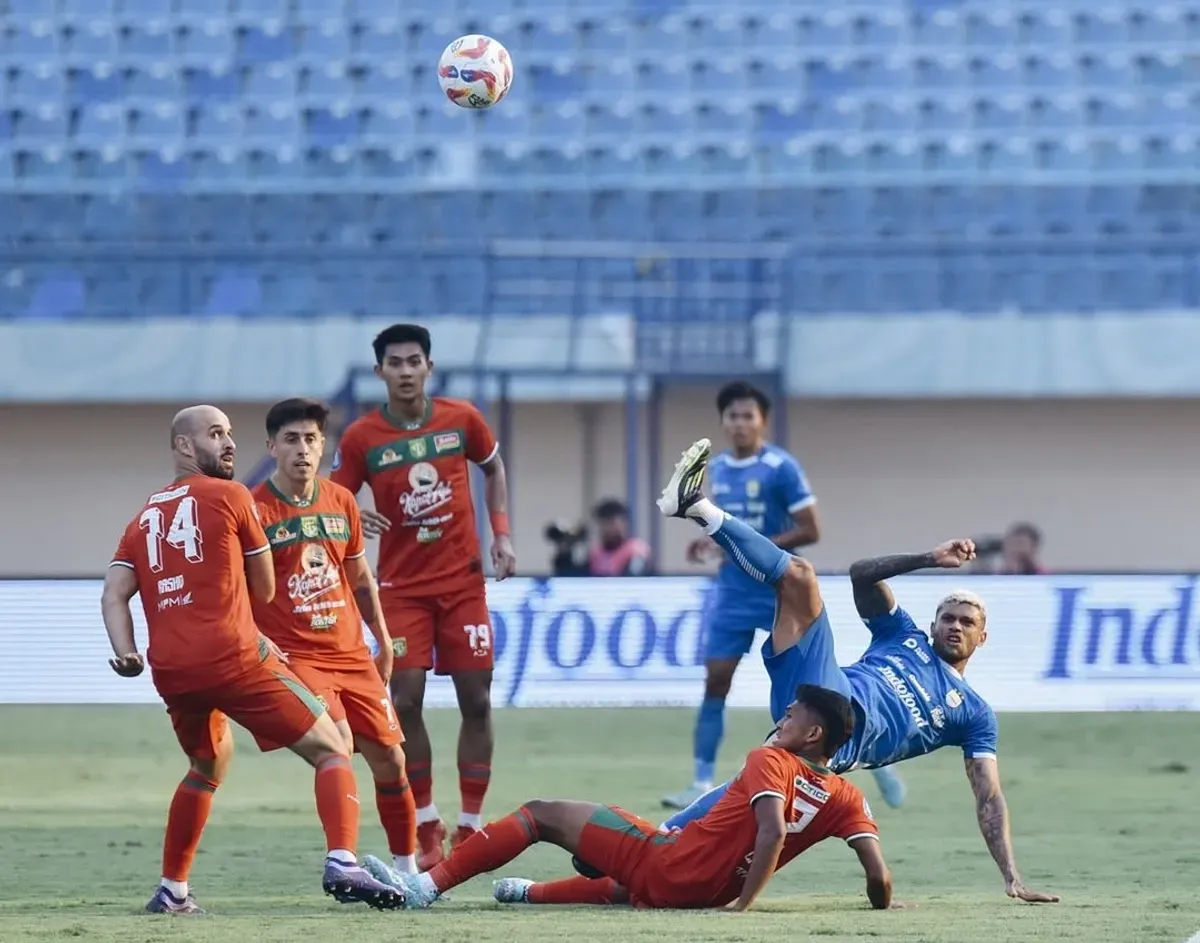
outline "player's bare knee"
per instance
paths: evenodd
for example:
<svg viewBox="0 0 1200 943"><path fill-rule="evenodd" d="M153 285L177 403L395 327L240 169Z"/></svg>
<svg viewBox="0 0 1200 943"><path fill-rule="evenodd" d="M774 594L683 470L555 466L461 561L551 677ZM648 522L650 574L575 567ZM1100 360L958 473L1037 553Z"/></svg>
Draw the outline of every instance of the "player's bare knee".
<svg viewBox="0 0 1200 943"><path fill-rule="evenodd" d="M460 711L464 721L484 723L490 719L492 709L491 705L490 688L472 685L460 687L458 691L458 700Z"/></svg>
<svg viewBox="0 0 1200 943"><path fill-rule="evenodd" d="M554 843L559 831L559 817L560 803L550 800L534 799L528 801L523 804L524 809L529 813L538 831L538 840Z"/></svg>
<svg viewBox="0 0 1200 943"><path fill-rule="evenodd" d="M404 778L406 774L405 756L402 749L397 745L387 751L369 758L368 763L376 780L380 782L396 782Z"/></svg>

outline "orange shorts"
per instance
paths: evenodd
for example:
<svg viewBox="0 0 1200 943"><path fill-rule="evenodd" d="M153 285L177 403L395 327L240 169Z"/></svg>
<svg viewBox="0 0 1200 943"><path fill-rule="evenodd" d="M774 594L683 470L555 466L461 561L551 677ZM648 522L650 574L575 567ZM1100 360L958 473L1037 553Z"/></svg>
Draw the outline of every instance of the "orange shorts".
<svg viewBox="0 0 1200 943"><path fill-rule="evenodd" d="M335 722L346 721L354 735L385 747L403 744L404 738L387 691L373 663L369 660L362 666L339 668L327 668L307 664L292 654L288 663L296 675L317 697L325 706Z"/></svg>
<svg viewBox="0 0 1200 943"><path fill-rule="evenodd" d="M462 594L446 597L411 597L384 590L380 592L382 608L393 643L395 669L433 669L438 675L451 675L482 670L491 670L494 666L491 624L485 591L481 587Z"/></svg>
<svg viewBox="0 0 1200 943"><path fill-rule="evenodd" d="M664 835L651 823L617 806L601 806L583 827L576 856L626 888L634 904L645 906L689 906L685 904L658 903L652 886L652 877L658 849L669 846L677 839L674 835Z"/></svg>
<svg viewBox="0 0 1200 943"><path fill-rule="evenodd" d="M271 654L259 665L232 681L210 689L163 696L179 743L188 756L200 759L214 759L218 745L227 733L226 716L249 731L264 752L296 743L311 729L324 709L318 700L278 658Z"/></svg>

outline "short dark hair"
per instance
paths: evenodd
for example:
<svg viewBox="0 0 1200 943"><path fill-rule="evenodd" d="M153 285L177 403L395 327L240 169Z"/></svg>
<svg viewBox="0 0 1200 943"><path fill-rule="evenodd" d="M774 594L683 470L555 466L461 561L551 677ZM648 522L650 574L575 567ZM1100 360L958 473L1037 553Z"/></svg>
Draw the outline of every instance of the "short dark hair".
<svg viewBox="0 0 1200 943"><path fill-rule="evenodd" d="M1016 522L1009 527L1008 534L1014 536L1024 536L1030 539L1036 547L1040 547L1042 543L1042 534L1039 528L1035 525L1029 522Z"/></svg>
<svg viewBox="0 0 1200 943"><path fill-rule="evenodd" d="M609 520L622 517L628 518L628 510L625 504L621 500L614 498L606 498L597 503L593 510L593 516L598 520Z"/></svg>
<svg viewBox="0 0 1200 943"><path fill-rule="evenodd" d="M272 438L286 425L300 421L311 421L316 423L320 431L324 433L330 410L324 403L314 399L298 397L284 400L273 405L269 410L266 417L266 429L268 437Z"/></svg>
<svg viewBox="0 0 1200 943"><path fill-rule="evenodd" d="M745 381L732 381L721 388L717 395L716 402L718 412L721 416L734 401L750 399L755 402L764 418L768 417L771 407L770 398L760 389Z"/></svg>
<svg viewBox="0 0 1200 943"><path fill-rule="evenodd" d="M386 353L387 347L394 344L414 343L419 346L428 360L431 353L431 336L427 328L416 324L394 324L380 332L373 341L373 348L377 364L382 364Z"/></svg>
<svg viewBox="0 0 1200 943"><path fill-rule="evenodd" d="M800 684L796 691L795 701L812 709L820 716L825 733L824 752L827 757L832 757L852 736L855 725L855 715L850 700L837 691L811 684Z"/></svg>

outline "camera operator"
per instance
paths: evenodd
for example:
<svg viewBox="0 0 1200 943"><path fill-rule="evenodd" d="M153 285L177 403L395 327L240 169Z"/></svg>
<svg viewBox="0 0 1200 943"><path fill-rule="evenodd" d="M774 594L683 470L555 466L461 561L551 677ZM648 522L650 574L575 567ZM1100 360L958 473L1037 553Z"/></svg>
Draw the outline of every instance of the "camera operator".
<svg viewBox="0 0 1200 943"><path fill-rule="evenodd" d="M552 575L556 577L573 577L589 575L587 540L588 534L586 526L578 521L573 523L563 520L559 520L546 525L543 533L545 540L554 548L551 561Z"/></svg>
<svg viewBox="0 0 1200 943"><path fill-rule="evenodd" d="M610 498L599 502L593 510L593 517L597 525L598 541L592 545L588 558L588 573L592 576L640 576L649 575L651 571L651 549L645 541L630 535L628 510L621 500Z"/></svg>

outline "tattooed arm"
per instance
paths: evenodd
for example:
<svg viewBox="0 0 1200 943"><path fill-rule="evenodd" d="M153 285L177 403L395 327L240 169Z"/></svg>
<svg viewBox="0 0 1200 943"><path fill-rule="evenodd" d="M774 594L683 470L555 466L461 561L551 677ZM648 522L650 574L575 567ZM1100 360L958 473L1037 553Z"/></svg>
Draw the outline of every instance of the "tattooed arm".
<svg viewBox="0 0 1200 943"><path fill-rule="evenodd" d="M1024 886L1016 866L1012 845L1007 805L1001 789L996 758L991 757L966 758L966 772L975 797L977 819L986 844L1003 876L1007 895L1028 902L1057 902L1060 897L1034 891Z"/></svg>
<svg viewBox="0 0 1200 943"><path fill-rule="evenodd" d="M956 568L975 557L974 543L969 540L953 540L940 545L929 552L921 554L898 554L866 559L855 562L849 569L856 608L861 618L869 619L890 613L896 606L895 598L884 580L925 568Z"/></svg>

